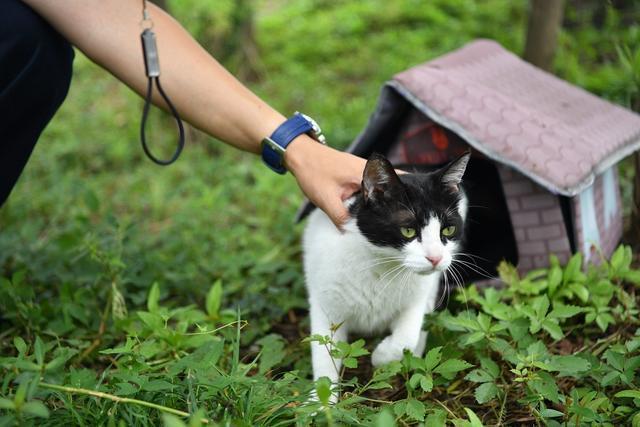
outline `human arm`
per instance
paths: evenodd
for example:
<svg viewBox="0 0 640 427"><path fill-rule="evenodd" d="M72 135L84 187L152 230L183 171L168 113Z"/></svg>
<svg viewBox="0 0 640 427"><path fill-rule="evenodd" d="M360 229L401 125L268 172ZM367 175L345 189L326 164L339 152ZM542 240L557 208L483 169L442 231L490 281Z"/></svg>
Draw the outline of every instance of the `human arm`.
<svg viewBox="0 0 640 427"><path fill-rule="evenodd" d="M179 23L159 8L148 2L148 7L156 33L163 86L182 117L188 122L207 133L238 148L259 154L261 139L270 134L285 120L284 116L272 108L240 83L198 44ZM140 94L144 94L147 84L140 41L141 2L126 0L89 1L83 0L23 0L90 58ZM319 144L303 134L291 143L285 155L285 165L295 176L302 191L339 225L348 215L340 202L358 188L365 161ZM163 107L163 99L156 97L154 103Z"/></svg>

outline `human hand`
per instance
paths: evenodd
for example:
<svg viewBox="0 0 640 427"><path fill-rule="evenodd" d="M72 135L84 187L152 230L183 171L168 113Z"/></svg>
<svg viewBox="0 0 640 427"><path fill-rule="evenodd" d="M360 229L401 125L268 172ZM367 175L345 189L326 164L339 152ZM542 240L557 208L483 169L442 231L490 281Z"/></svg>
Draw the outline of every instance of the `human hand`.
<svg viewBox="0 0 640 427"><path fill-rule="evenodd" d="M349 213L342 202L360 189L364 167L366 160L353 155L336 150L315 141L306 135L301 135L288 146L285 155L285 164L287 168L295 177L299 186L306 196L318 207L324 211L339 229L349 217Z"/></svg>

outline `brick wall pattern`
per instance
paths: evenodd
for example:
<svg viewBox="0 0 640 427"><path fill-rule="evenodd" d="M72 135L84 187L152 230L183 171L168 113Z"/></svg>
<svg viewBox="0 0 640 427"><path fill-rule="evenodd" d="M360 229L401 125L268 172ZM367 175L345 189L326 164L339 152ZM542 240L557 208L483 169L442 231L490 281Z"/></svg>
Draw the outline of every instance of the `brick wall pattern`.
<svg viewBox="0 0 640 427"><path fill-rule="evenodd" d="M566 262L571 255L569 240L561 210L559 198L521 174L503 165L499 165L498 169L502 182L516 240L519 258L518 269L522 274L532 269L545 267L549 265L549 253L555 253L562 262Z"/></svg>

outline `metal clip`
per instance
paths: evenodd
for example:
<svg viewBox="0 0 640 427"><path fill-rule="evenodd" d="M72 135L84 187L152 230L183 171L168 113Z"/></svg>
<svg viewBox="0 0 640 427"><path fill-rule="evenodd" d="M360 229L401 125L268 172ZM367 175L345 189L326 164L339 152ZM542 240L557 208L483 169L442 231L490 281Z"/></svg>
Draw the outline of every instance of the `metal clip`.
<svg viewBox="0 0 640 427"><path fill-rule="evenodd" d="M157 46L154 32L150 29L146 29L142 32L141 36L146 73L147 77L158 77L160 74L159 60Z"/></svg>

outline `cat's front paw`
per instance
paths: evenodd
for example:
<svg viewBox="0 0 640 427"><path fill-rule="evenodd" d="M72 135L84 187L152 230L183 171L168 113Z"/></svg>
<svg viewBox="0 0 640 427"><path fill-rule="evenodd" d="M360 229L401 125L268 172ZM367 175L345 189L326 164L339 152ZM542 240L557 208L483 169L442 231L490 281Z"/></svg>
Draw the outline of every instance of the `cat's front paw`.
<svg viewBox="0 0 640 427"><path fill-rule="evenodd" d="M393 342L392 337L388 336L379 343L372 353L371 361L373 366L377 367L385 365L393 361L398 361L402 359L403 355L404 347Z"/></svg>

